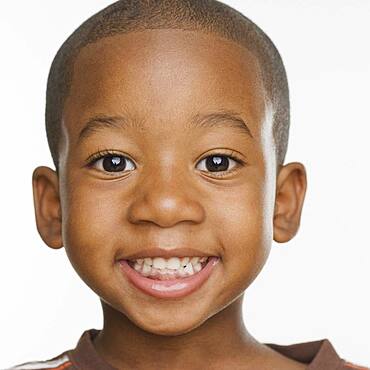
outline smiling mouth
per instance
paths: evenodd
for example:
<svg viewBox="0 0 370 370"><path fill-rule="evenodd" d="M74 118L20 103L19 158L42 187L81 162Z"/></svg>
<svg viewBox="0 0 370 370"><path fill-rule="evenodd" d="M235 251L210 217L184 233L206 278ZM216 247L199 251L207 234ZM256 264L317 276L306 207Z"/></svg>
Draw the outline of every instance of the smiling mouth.
<svg viewBox="0 0 370 370"><path fill-rule="evenodd" d="M124 259L119 260L120 268L123 275L130 283L133 286L152 297L165 299L180 298L187 296L199 289L206 283L213 272L217 267L216 265L220 262L220 258L215 256L204 256L202 257L172 257L167 261L161 257L152 258L148 257L140 260ZM168 268L176 266L178 268Z"/></svg>
<svg viewBox="0 0 370 370"><path fill-rule="evenodd" d="M155 280L174 280L189 277L198 274L207 264L210 257L172 257L168 259L157 257L153 258L149 257L140 259L127 260L128 265L143 277Z"/></svg>

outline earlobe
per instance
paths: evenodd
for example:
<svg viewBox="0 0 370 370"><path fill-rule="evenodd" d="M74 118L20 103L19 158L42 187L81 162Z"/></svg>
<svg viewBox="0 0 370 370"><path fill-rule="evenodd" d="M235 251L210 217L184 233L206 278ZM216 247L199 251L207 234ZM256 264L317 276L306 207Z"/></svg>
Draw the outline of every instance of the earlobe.
<svg viewBox="0 0 370 370"><path fill-rule="evenodd" d="M295 162L282 166L279 172L277 180L274 217L273 223L274 225L274 241L281 243L286 242L292 239L296 234L299 228L301 216L307 185L307 180L305 167L301 163Z"/></svg>
<svg viewBox="0 0 370 370"><path fill-rule="evenodd" d="M63 247L61 229L62 231L62 223L59 190L58 176L56 172L50 168L45 166L40 166L33 171L32 180L34 205L36 222L38 231L42 239L50 248L57 249Z"/></svg>

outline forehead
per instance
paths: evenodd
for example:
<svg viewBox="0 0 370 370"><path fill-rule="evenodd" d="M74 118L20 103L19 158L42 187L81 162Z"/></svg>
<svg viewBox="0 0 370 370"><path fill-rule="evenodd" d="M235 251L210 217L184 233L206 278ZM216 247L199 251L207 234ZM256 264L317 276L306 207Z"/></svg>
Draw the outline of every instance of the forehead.
<svg viewBox="0 0 370 370"><path fill-rule="evenodd" d="M249 50L234 42L218 36L198 31L187 31L175 29L160 29L126 33L104 38L83 48L77 57L74 66L72 83L69 95L65 103L62 123L69 134L76 139L85 122L97 115L119 115L125 112L145 123L147 128L160 126L161 130L171 130L186 123L194 114L225 109L239 112L248 123L250 129L256 133L264 112L265 103L261 72L257 59Z"/></svg>

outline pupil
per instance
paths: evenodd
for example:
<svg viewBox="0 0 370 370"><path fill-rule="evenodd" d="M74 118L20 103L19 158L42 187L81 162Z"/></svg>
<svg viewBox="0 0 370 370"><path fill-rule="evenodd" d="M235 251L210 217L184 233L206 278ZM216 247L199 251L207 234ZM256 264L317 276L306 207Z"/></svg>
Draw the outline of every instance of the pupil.
<svg viewBox="0 0 370 370"><path fill-rule="evenodd" d="M109 172L119 172L124 170L125 166L125 162L122 157L116 156L109 156L103 159L103 169Z"/></svg>
<svg viewBox="0 0 370 370"><path fill-rule="evenodd" d="M211 156L207 158L206 162L206 166L208 170L212 172L221 171L226 171L228 167L228 159L224 156Z"/></svg>

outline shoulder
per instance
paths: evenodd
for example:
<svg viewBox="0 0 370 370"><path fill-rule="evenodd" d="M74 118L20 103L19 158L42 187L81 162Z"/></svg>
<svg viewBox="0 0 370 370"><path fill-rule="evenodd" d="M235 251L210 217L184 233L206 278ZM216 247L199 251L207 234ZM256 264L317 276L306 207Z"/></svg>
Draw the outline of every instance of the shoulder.
<svg viewBox="0 0 370 370"><path fill-rule="evenodd" d="M348 361L344 360L344 369L347 370L370 370L370 368L358 365Z"/></svg>
<svg viewBox="0 0 370 370"><path fill-rule="evenodd" d="M69 356L68 351L66 351L61 354L51 359L42 361L35 361L23 363L12 367L7 369L1 369L4 370L42 370L46 369L53 370L74 370L75 368L72 363Z"/></svg>

